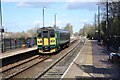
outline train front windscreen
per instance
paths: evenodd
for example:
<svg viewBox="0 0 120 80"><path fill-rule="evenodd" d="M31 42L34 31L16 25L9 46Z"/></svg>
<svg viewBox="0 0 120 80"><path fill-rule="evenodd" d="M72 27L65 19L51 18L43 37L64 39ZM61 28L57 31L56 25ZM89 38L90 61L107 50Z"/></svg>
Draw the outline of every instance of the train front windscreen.
<svg viewBox="0 0 120 80"><path fill-rule="evenodd" d="M48 38L49 36L48 35L48 31L43 31L43 38Z"/></svg>

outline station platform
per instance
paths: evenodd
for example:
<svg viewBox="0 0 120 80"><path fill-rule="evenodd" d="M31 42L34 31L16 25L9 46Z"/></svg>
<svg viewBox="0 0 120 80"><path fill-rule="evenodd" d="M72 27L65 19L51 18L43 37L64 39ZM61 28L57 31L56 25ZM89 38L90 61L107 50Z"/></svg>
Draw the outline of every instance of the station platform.
<svg viewBox="0 0 120 80"><path fill-rule="evenodd" d="M70 65L62 77L63 79L63 80L67 78L73 78L76 80L78 79L79 80L83 79L82 80L87 79L94 80L92 79L98 80L111 79L119 79L120 74L119 63L114 64L112 63L108 60L110 50L109 52L106 47L98 45L97 42L98 41L92 40L87 40L86 38L86 41L83 47L80 51L77 56Z"/></svg>
<svg viewBox="0 0 120 80"><path fill-rule="evenodd" d="M34 47L27 48L21 49L23 48L18 48L7 51L3 53L0 53L0 59L2 59L13 56L27 52L32 51L37 49L37 46L32 46ZM72 37L71 36L70 40L71 38L70 43L77 39L78 38Z"/></svg>
<svg viewBox="0 0 120 80"><path fill-rule="evenodd" d="M34 50L38 49L37 48L37 46L32 46L34 47L27 48L21 49L23 48L19 48L7 51L3 53L0 53L0 59L2 59L13 56L27 52Z"/></svg>

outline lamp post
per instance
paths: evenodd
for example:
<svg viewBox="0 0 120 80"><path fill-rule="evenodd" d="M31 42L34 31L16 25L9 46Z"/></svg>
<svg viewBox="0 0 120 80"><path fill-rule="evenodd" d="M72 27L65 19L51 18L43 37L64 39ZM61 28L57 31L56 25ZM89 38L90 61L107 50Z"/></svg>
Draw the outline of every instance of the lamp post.
<svg viewBox="0 0 120 80"><path fill-rule="evenodd" d="M1 6L2 8L1 4L1 0L0 1L0 22L1 30L0 28L1 36L1 40L0 38L1 42L1 53L5 52L3 50L3 34L2 34L4 31L4 29L2 25L2 10Z"/></svg>

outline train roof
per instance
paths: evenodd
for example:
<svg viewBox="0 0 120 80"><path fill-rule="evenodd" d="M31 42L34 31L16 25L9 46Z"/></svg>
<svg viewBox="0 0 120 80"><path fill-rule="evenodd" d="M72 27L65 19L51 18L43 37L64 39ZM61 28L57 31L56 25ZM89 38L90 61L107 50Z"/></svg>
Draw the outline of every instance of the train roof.
<svg viewBox="0 0 120 80"><path fill-rule="evenodd" d="M55 29L55 31L67 33L69 33L69 31L62 29Z"/></svg>
<svg viewBox="0 0 120 80"><path fill-rule="evenodd" d="M52 27L44 27L37 29L40 30L54 30L60 32L69 33L69 31L62 29L55 29Z"/></svg>
<svg viewBox="0 0 120 80"><path fill-rule="evenodd" d="M43 28L39 28L38 30L55 30L51 27L41 27Z"/></svg>

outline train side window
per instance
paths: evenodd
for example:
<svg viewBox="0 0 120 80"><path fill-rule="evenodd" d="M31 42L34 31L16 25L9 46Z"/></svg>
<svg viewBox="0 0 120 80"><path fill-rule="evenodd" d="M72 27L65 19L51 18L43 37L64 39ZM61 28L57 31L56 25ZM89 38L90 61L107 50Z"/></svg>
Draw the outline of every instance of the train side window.
<svg viewBox="0 0 120 80"><path fill-rule="evenodd" d="M54 31L50 31L50 37L55 37Z"/></svg>

